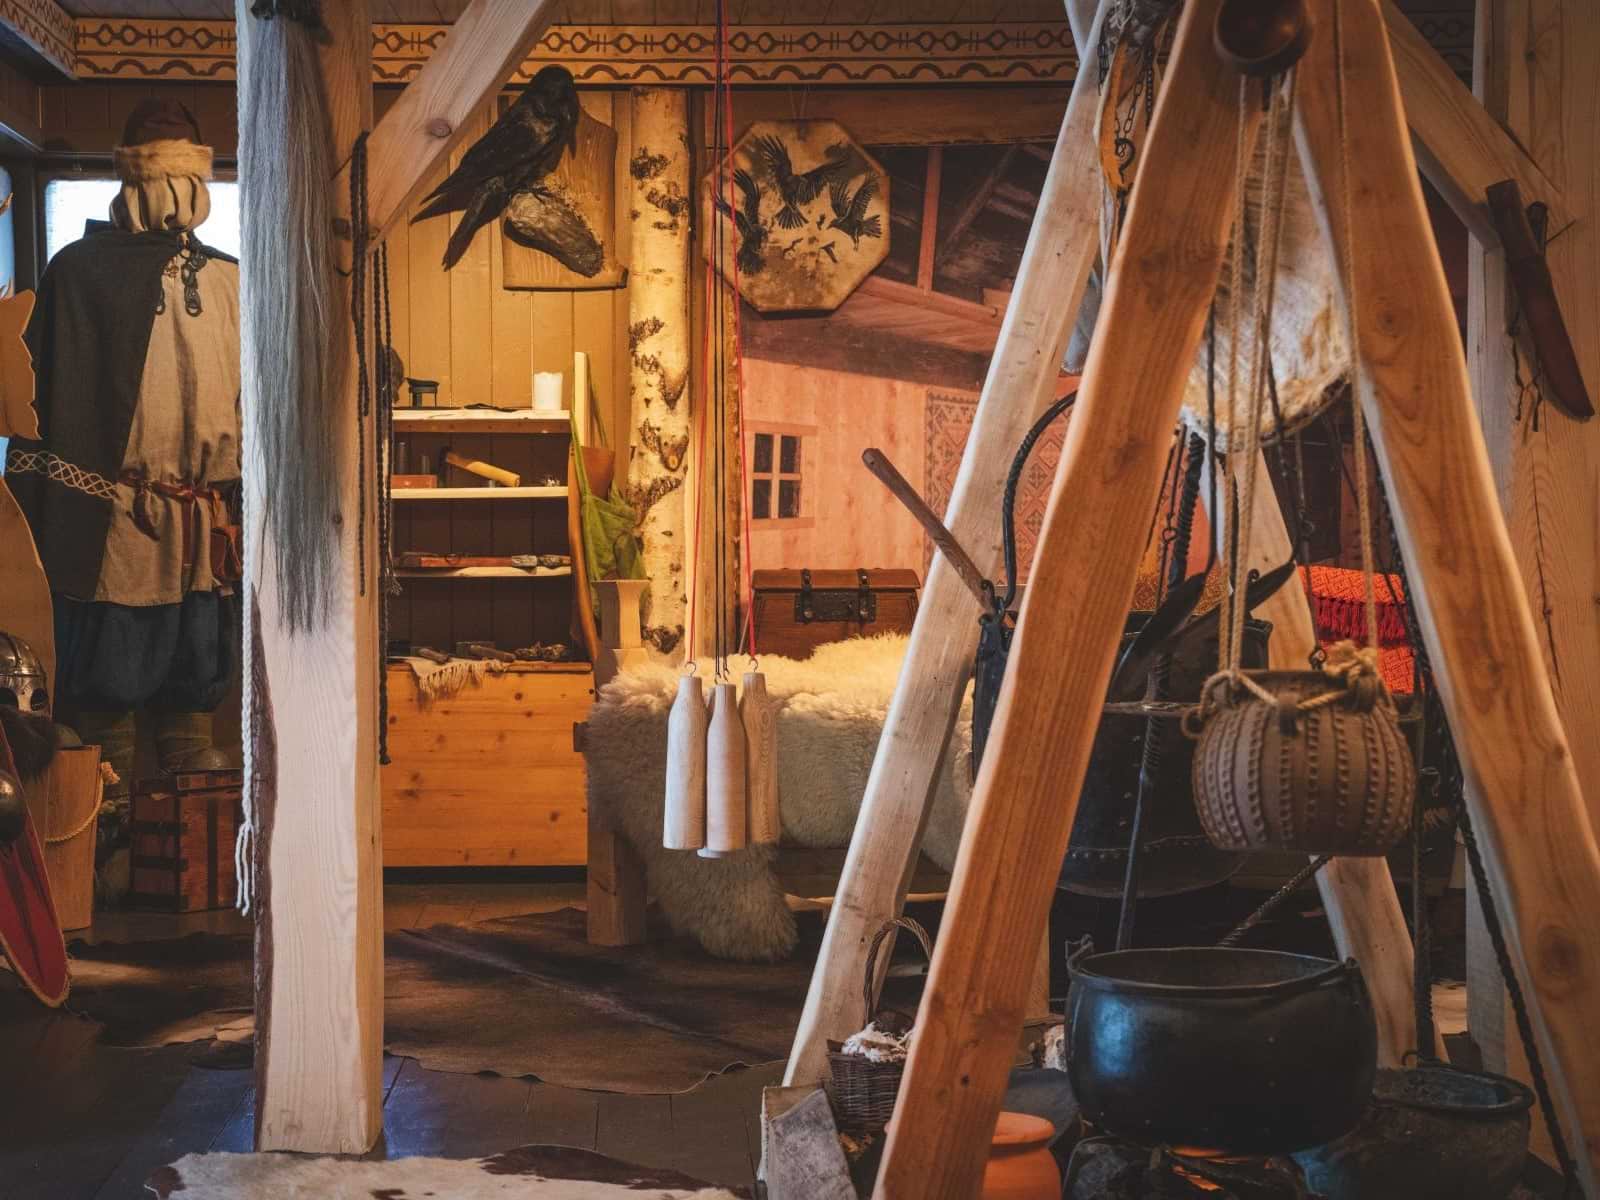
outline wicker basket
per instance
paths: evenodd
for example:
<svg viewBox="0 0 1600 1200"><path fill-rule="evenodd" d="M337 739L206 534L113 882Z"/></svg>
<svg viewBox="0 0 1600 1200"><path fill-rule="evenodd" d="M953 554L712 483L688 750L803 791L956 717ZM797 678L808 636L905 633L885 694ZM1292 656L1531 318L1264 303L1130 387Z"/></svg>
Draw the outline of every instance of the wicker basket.
<svg viewBox="0 0 1600 1200"><path fill-rule="evenodd" d="M882 1130L892 1116L905 1066L904 1062L874 1062L860 1055L842 1053L842 1043L829 1041L829 1056L832 1080L830 1092L837 1122L841 1130L858 1134L875 1133ZM899 917L885 923L874 936L866 961L864 988L864 1012L869 1020L874 1019L875 969L883 941L897 929L905 929L915 936L931 963L932 947L927 931L910 917Z"/></svg>

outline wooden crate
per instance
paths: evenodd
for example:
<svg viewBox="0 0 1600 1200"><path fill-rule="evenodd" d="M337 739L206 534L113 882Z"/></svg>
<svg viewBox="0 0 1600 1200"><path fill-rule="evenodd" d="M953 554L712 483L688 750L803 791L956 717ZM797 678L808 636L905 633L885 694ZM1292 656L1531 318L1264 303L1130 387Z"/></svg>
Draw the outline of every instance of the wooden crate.
<svg viewBox="0 0 1600 1200"><path fill-rule="evenodd" d="M572 749L572 726L587 717L592 701L593 677L589 664L515 664L504 674L491 674L452 697L420 706L414 675L404 664L389 666L389 765L382 769L384 866L539 866L584 864L587 855L586 780L582 756Z"/></svg>
<svg viewBox="0 0 1600 1200"><path fill-rule="evenodd" d="M182 912L233 907L238 893L233 851L241 815L241 770L224 770L187 773L141 781L132 793L132 869L130 902L136 907Z"/></svg>

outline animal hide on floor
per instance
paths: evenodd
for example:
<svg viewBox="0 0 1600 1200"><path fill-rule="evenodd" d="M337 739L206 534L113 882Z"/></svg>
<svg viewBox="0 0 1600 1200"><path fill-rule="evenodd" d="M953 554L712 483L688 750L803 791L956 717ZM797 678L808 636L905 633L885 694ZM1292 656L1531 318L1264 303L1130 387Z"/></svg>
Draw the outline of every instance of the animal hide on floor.
<svg viewBox="0 0 1600 1200"><path fill-rule="evenodd" d="M285 1154L191 1154L153 1172L146 1188L162 1200L282 1200L289 1197L315 1197L319 1200L422 1200L429 1197L471 1200L515 1197L519 1200L741 1200L747 1193L707 1184L675 1171L633 1165L587 1150L556 1146L525 1146L490 1157L470 1160L417 1157L381 1162Z"/></svg>
<svg viewBox="0 0 1600 1200"><path fill-rule="evenodd" d="M603 688L587 724L586 747L589 804L599 820L623 832L645 860L651 891L675 931L692 935L711 955L747 961L775 960L790 955L796 944L795 922L774 874L772 848L756 846L718 860L662 848L667 717L680 673L673 667L651 665L618 677ZM908 641L903 634L825 644L804 662L763 655L758 661L770 694L778 704L778 769L783 842L791 846L836 848L848 846ZM954 863L970 795L970 695L963 707L940 778L922 848L935 863L948 870ZM748 658L734 657L727 668L735 680L754 668Z"/></svg>
<svg viewBox="0 0 1600 1200"><path fill-rule="evenodd" d="M754 1066L783 1058L791 1043L823 928L817 914L802 914L803 953L782 964L743 964L712 959L693 944L658 927L643 947L588 946L582 912L566 911L385 935L384 1028L386 1049L432 1070L536 1077L554 1085L631 1093L680 1093L738 1063ZM236 1042L251 1017L251 938L198 935L164 941L74 946L72 1008L104 1024L99 1040L106 1046L147 1047L212 1038ZM886 1003L915 1012L921 975L887 981ZM0 993L0 1029L13 1013ZM907 944L906 961L921 961ZM935 915L918 912L926 925Z"/></svg>

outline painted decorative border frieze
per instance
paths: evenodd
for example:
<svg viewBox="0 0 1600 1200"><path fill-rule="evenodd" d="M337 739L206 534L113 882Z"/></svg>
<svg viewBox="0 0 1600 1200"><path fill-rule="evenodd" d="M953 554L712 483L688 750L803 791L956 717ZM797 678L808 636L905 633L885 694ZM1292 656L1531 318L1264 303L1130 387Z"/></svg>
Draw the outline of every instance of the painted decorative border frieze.
<svg viewBox="0 0 1600 1200"><path fill-rule="evenodd" d="M76 31L74 19L52 0L0 0L0 25L8 33L25 44L29 50L70 78L75 74L76 62L75 47Z"/></svg>
<svg viewBox="0 0 1600 1200"><path fill-rule="evenodd" d="M728 40L729 75L734 83L780 85L831 83L1071 83L1077 59L1065 21L1052 23L790 26L734 26ZM552 26L514 78L524 81L542 67L556 62L571 70L579 83L697 85L715 81L716 29L712 26L564 26ZM232 22L85 18L77 22L77 60L80 79L230 80L236 77ZM374 82L402 84L414 77L448 33L447 25L374 24Z"/></svg>
<svg viewBox="0 0 1600 1200"><path fill-rule="evenodd" d="M903 25L732 26L727 45L730 78L740 85L1017 83L1070 83L1076 72L1076 56L1067 23L1061 22ZM70 26L53 52L42 14L57 9L51 0L0 0L0 20L35 32L32 36L63 63L75 61L79 78L106 80L234 80L235 46L232 22L81 17L76 23L76 48L69 44ZM514 77L524 81L546 64L563 64L584 84L700 85L715 82L716 28L708 25L632 26L560 25L551 27ZM398 85L414 77L447 35L448 25L374 24L373 81ZM1472 15L1455 11L1422 11L1409 14L1458 75L1471 76Z"/></svg>

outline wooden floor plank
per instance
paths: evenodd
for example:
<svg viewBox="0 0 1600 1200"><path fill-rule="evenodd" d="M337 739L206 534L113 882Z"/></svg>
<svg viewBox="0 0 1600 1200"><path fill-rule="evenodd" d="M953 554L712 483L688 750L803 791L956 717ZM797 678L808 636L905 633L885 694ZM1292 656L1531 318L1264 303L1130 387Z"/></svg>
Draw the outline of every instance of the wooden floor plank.
<svg viewBox="0 0 1600 1200"><path fill-rule="evenodd" d="M253 1089L253 1072L246 1070L212 1070L191 1068L175 1094L155 1120L154 1129L134 1143L97 1195L102 1200L121 1200L139 1195L150 1172L189 1153L208 1151L228 1121L244 1106Z"/></svg>
<svg viewBox="0 0 1600 1200"><path fill-rule="evenodd" d="M569 1146L592 1150L596 1146L600 1093L533 1082L527 1106L530 1120L528 1139L530 1143Z"/></svg>
<svg viewBox="0 0 1600 1200"><path fill-rule="evenodd" d="M644 1165L677 1169L682 1160L672 1121L671 1098L666 1095L650 1095L603 1093L599 1095L596 1151L618 1159Z"/></svg>
<svg viewBox="0 0 1600 1200"><path fill-rule="evenodd" d="M741 1085L752 1072L742 1071L709 1080L690 1092L670 1096L673 1137L680 1149L679 1168L707 1182L742 1188L753 1187L754 1182L747 1128L750 1087ZM759 1093L756 1089L756 1104L759 1111Z"/></svg>
<svg viewBox="0 0 1600 1200"><path fill-rule="evenodd" d="M388 1158L418 1155L470 1158L492 1154L528 1142L530 1125L529 1100L532 1084L528 1079L429 1071L407 1059L384 1107L384 1141Z"/></svg>

